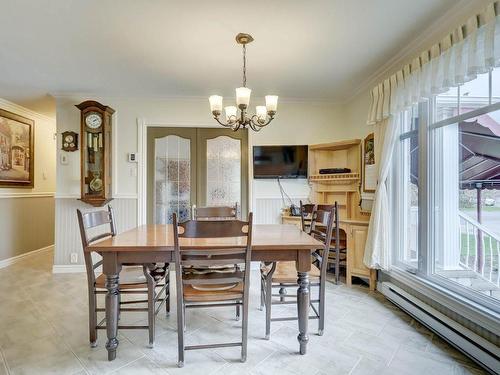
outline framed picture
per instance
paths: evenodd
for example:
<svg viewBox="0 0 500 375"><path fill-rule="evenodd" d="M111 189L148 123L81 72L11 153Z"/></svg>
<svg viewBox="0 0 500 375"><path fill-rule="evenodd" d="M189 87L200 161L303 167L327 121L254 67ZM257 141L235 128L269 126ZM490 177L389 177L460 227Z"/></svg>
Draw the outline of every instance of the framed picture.
<svg viewBox="0 0 500 375"><path fill-rule="evenodd" d="M34 121L19 115L0 109L0 187L18 187L33 188L34 184Z"/></svg>
<svg viewBox="0 0 500 375"><path fill-rule="evenodd" d="M363 192L374 192L376 187L377 179L377 171L375 161L375 153L374 134L370 133L364 140L363 155L363 164L364 168L363 179Z"/></svg>

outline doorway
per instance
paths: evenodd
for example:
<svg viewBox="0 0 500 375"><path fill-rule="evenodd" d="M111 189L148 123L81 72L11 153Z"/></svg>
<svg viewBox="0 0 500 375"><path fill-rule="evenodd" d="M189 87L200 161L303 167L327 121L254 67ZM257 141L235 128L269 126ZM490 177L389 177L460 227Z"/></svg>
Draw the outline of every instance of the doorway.
<svg viewBox="0 0 500 375"><path fill-rule="evenodd" d="M228 129L160 127L147 129L147 222L153 224L171 223L174 211L181 221L190 220L193 206L232 206L237 202L240 215L246 217L248 210L248 130L233 131Z"/></svg>

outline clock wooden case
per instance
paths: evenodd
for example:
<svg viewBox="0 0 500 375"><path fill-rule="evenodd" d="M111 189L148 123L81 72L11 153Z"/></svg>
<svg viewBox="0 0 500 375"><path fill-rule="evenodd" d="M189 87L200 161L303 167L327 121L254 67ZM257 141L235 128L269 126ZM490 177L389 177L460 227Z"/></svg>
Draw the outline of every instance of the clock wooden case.
<svg viewBox="0 0 500 375"><path fill-rule="evenodd" d="M78 151L78 134L74 132L70 131L67 131L62 133L62 150L68 152Z"/></svg>
<svg viewBox="0 0 500 375"><path fill-rule="evenodd" d="M115 111L111 108L94 101L85 101L75 106L81 110L81 148L81 201L96 207L100 207L112 200L111 194L112 174L111 170L112 130L112 116Z"/></svg>

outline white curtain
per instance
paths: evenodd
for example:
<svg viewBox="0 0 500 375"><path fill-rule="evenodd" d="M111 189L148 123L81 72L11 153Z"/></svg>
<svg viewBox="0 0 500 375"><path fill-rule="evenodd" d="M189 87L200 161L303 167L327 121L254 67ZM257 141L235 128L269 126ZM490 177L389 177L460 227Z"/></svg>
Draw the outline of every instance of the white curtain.
<svg viewBox="0 0 500 375"><path fill-rule="evenodd" d="M423 52L400 70L371 90L371 100L367 123L375 126L383 136L382 149L379 165L378 180L363 261L368 267L375 268L389 269L391 262L391 241L392 237L390 204L392 199L388 194L387 183L393 150L397 138L401 113L412 105L476 78L478 74L486 73L493 68L500 66L500 2L492 2L480 13L469 18L466 24L457 28L429 50Z"/></svg>

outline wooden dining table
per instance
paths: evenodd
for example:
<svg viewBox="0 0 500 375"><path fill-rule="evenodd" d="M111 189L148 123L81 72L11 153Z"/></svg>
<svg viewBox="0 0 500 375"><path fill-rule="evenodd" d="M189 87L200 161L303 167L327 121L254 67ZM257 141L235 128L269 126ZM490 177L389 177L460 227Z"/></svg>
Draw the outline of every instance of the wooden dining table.
<svg viewBox="0 0 500 375"><path fill-rule="evenodd" d="M119 309L119 276L123 264L147 264L169 262L174 262L174 241L172 224L162 225L155 224L140 226L103 240L90 246L88 250L98 252L103 258L103 272L105 276L106 296L106 323L108 360L115 360L119 343L117 337ZM322 247L322 243L302 231L294 225L282 224L253 225L252 255L252 261L266 262L287 261L296 261L298 286L297 295L298 319L298 337L300 354L306 354L308 339L308 319L310 299L309 292L309 278L308 273L311 268L311 252ZM227 238L180 238L180 248L199 249L205 249L236 246L247 240L243 237L231 237Z"/></svg>

